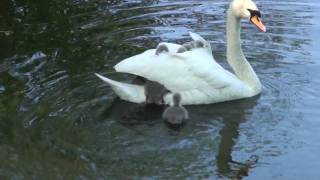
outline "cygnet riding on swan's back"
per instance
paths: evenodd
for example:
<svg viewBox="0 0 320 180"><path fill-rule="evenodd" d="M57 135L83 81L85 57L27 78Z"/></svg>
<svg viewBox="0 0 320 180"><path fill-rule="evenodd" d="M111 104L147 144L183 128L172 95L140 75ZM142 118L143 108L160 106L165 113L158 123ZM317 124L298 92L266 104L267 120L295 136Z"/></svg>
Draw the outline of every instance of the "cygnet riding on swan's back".
<svg viewBox="0 0 320 180"><path fill-rule="evenodd" d="M191 38L195 41L201 42L202 46L186 51L183 50L177 51L184 46L170 43L160 43L161 49L150 49L140 54L126 59L117 64L114 68L118 72L128 73L143 77L151 81L156 82L164 86L169 92L163 95L163 100L164 104L172 104L172 97L174 93L179 93L182 99L181 105L196 104L206 104L227 101L255 96L261 92L261 84L257 76L242 52L240 37L240 23L241 19L249 19L251 23L255 24L264 33L266 29L261 20L260 12L252 0L233 0L227 13L227 61L232 68L235 74L228 71L223 68L214 60L210 44L200 36L194 33L190 33ZM124 83L115 81L97 74L99 78L108 83L119 97L124 100L137 103L144 103L146 100L145 89L143 85L137 85Z"/></svg>

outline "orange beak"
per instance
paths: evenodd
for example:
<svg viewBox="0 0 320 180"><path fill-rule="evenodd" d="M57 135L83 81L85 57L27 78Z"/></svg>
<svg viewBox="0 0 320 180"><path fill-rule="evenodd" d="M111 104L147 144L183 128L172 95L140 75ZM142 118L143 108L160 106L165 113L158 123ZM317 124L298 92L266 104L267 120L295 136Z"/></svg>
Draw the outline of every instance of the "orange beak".
<svg viewBox="0 0 320 180"><path fill-rule="evenodd" d="M256 25L259 30L263 32L266 32L266 28L262 21L261 20L258 16L254 16L250 18L250 21L255 25Z"/></svg>

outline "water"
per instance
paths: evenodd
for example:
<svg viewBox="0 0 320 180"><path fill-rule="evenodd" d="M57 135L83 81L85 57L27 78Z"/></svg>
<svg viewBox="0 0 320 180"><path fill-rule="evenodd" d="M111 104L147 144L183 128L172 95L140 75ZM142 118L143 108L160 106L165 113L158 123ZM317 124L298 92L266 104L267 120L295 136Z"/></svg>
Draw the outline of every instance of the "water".
<svg viewBox="0 0 320 180"><path fill-rule="evenodd" d="M124 58L131 56L151 47L155 47L159 41L184 42L189 41L188 30L199 33L211 42L215 57L223 66L227 65L225 61L225 25L227 2L222 0L206 1L167 1L163 0L139 1L56 0L48 2L32 1L5 0L0 3L0 179L42 179L49 177L56 179L164 179L169 178L186 179L227 179L240 172L247 160L257 158L258 162L249 168L249 174L243 179L316 179L320 176L319 137L319 115L320 99L318 94L320 90L319 59L320 6L316 0L299 1L295 0L263 0L257 1L268 29L267 33L260 33L249 22L243 22L242 40L244 52L259 76L263 85L263 92L259 97L218 104L186 107L191 115L191 121L179 130L170 129L161 120L162 107L145 107L118 100L110 88L95 76L93 72L98 72L118 80L130 82L131 77L114 73L112 66Z"/></svg>

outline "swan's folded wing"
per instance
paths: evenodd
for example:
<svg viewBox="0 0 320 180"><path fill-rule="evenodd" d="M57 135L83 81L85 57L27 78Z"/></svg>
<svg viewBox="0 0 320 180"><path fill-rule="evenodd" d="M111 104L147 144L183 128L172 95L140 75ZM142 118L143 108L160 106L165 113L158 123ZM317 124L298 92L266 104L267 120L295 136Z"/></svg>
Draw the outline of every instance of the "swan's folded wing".
<svg viewBox="0 0 320 180"><path fill-rule="evenodd" d="M148 50L141 54L129 58L122 61L115 66L116 71L133 74L144 77L150 80L158 82L164 85L168 89L174 92L179 92L188 91L194 89L215 88L219 89L227 86L233 83L234 77L232 74L226 71L218 64L214 60L211 54L205 48L200 48L182 53L173 53L169 51L169 53L163 53L159 55L155 55L155 49Z"/></svg>

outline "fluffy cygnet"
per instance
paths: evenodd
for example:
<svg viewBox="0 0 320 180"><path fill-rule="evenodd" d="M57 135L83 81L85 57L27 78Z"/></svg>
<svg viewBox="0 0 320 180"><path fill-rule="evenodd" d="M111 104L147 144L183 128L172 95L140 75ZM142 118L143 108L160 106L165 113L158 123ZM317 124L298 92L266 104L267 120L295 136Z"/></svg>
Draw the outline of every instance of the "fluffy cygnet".
<svg viewBox="0 0 320 180"><path fill-rule="evenodd" d="M158 55L161 53L165 52L169 52L169 50L167 46L168 45L163 44L159 44L156 49L156 50L155 54Z"/></svg>
<svg viewBox="0 0 320 180"><path fill-rule="evenodd" d="M146 104L156 104L160 105L163 104L163 96L170 91L167 89L161 84L160 83L148 80L147 80L144 87L145 88Z"/></svg>
<svg viewBox="0 0 320 180"><path fill-rule="evenodd" d="M170 124L175 125L180 125L184 123L189 117L188 111L182 106L181 105L181 96L179 93L175 93L173 96L173 105L169 107L164 111L162 116L165 121Z"/></svg>

